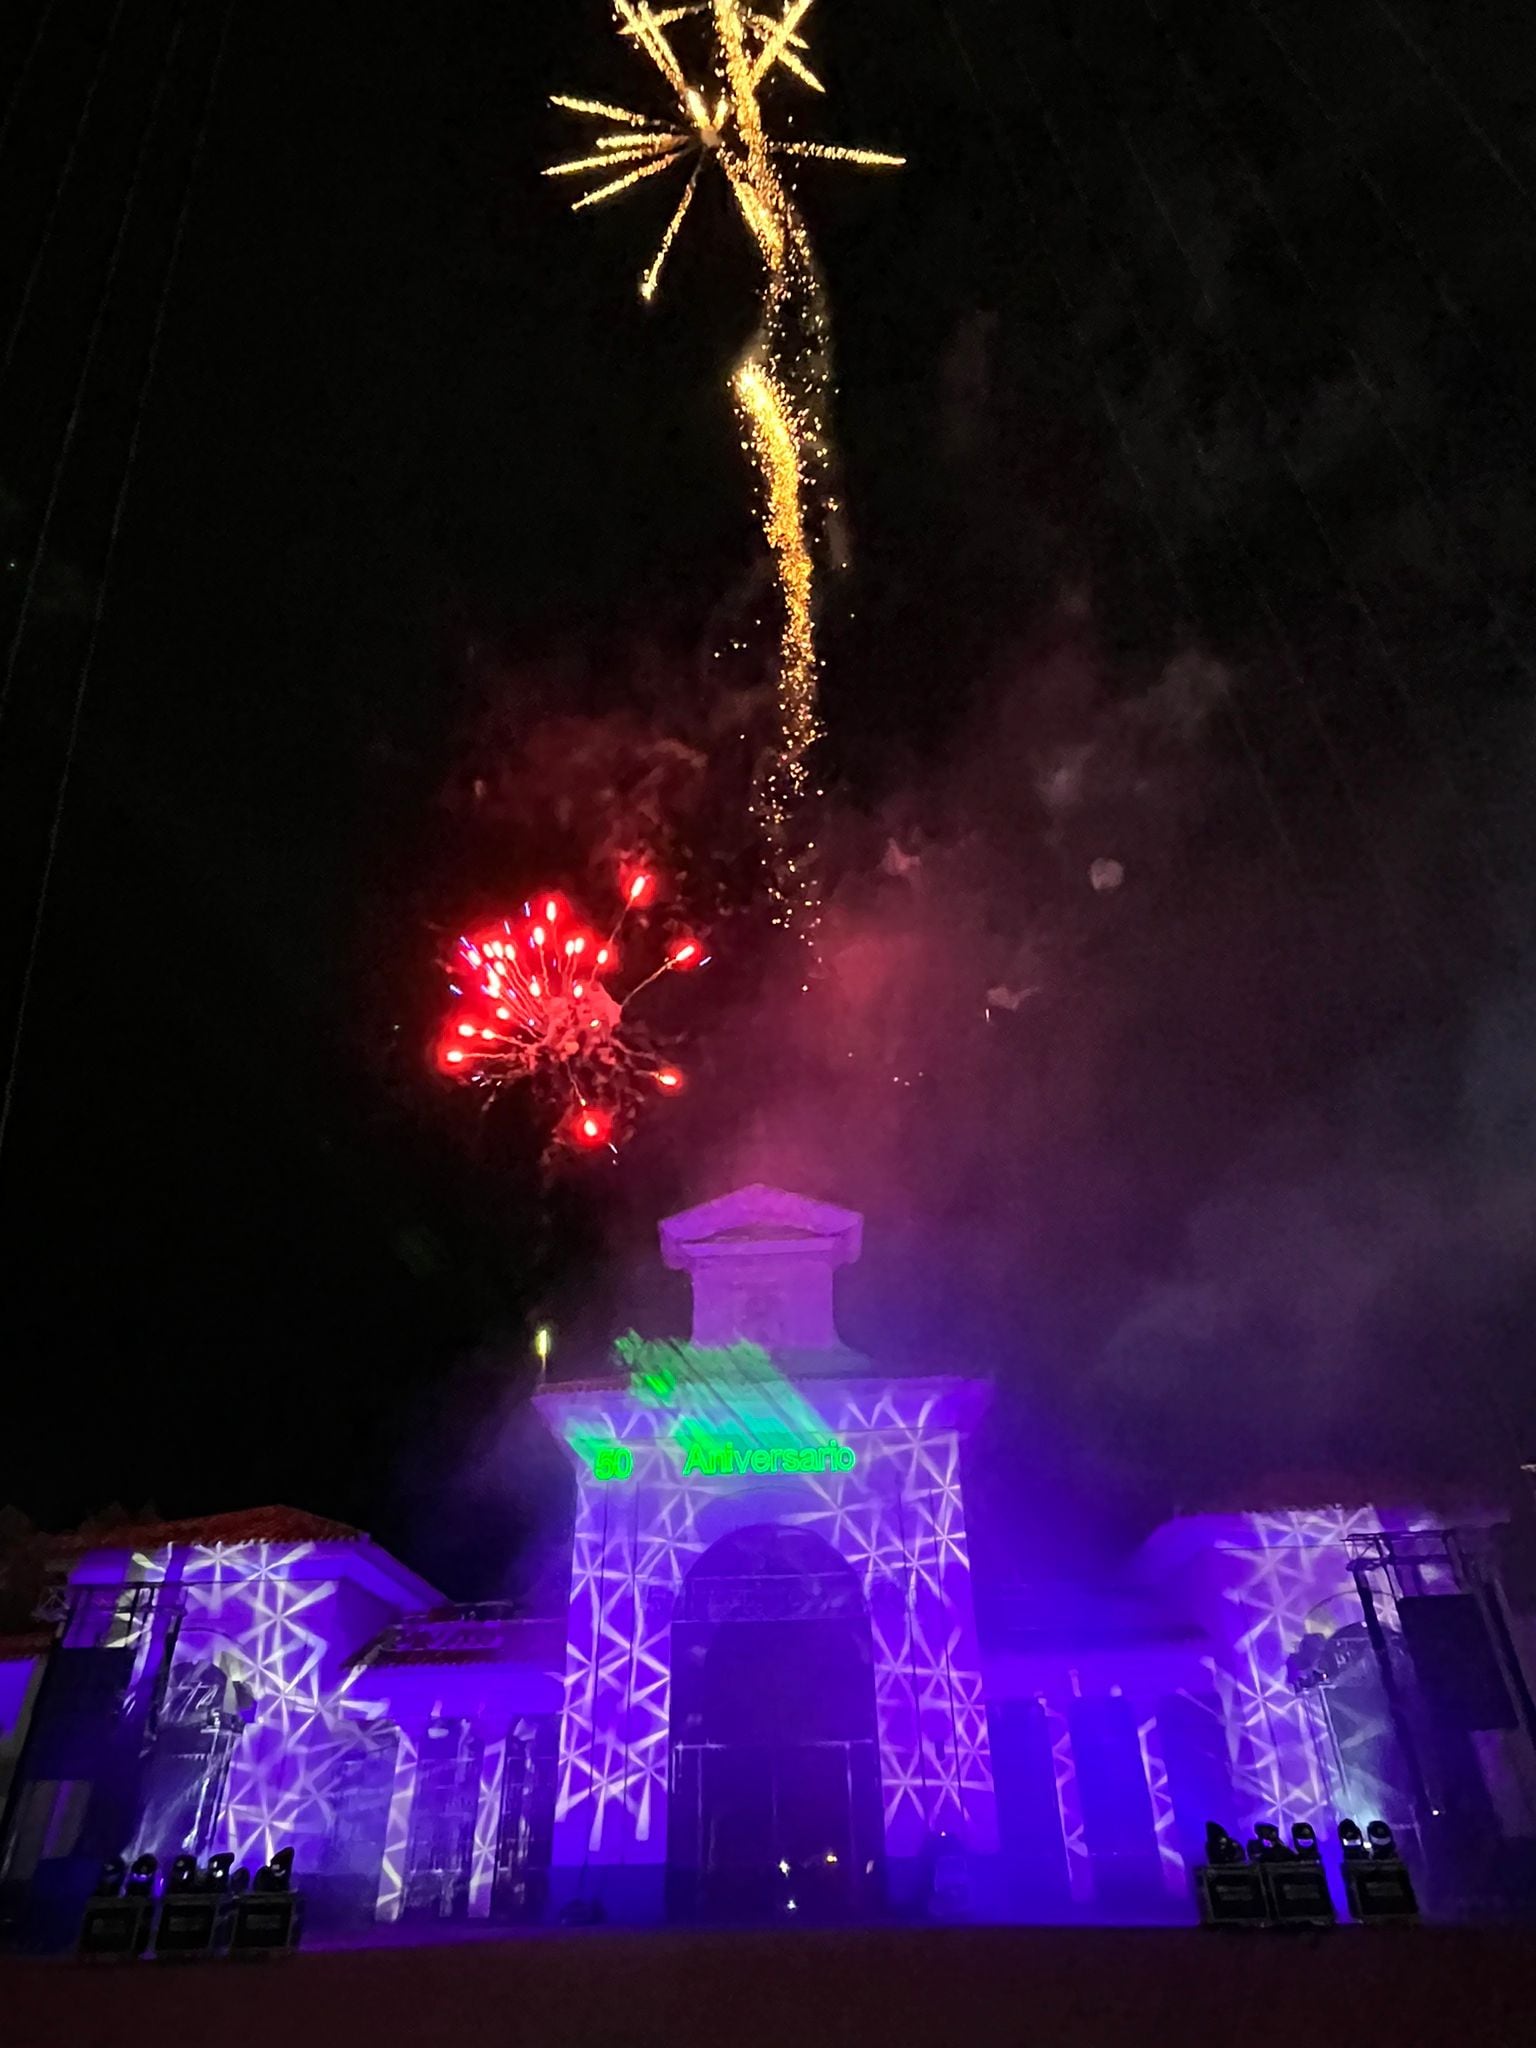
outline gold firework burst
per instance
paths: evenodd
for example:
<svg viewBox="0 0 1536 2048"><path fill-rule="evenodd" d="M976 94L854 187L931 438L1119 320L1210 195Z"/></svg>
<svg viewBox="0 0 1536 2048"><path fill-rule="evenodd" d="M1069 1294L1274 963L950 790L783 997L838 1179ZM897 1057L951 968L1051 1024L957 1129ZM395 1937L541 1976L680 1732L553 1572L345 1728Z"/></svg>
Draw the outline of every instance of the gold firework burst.
<svg viewBox="0 0 1536 2048"><path fill-rule="evenodd" d="M544 175L594 181L572 205L576 211L604 202L667 170L687 170L686 180L657 251L640 278L640 291L648 301L656 294L663 266L685 219L705 164L716 162L728 180L755 241L771 240L776 207L765 204L749 162L758 139L769 155L878 168L899 168L905 159L885 152L817 142L797 142L765 134L758 92L780 69L817 93L826 90L805 59L806 42L799 30L814 0L788 0L778 18L731 0L699 0L699 4L654 9L644 0L614 0L618 32L648 57L675 103L671 117L564 94L553 96L552 105L600 124L589 152L550 166ZM713 30L709 83L692 78L667 31L692 18L704 19Z"/></svg>
<svg viewBox="0 0 1536 2048"><path fill-rule="evenodd" d="M597 124L585 153L548 167L546 176L587 180L573 211L604 202L666 172L686 175L658 249L640 277L641 297L651 300L707 165L720 167L763 264L763 297L758 333L731 377L731 388L762 483L761 517L783 607L778 660L779 746L757 808L773 851L772 873L782 921L809 936L816 920L813 841L794 842L792 823L808 792L807 758L817 738L816 568L819 540L836 509L828 485L831 437L825 409L830 378L827 313L809 234L777 167L784 158L893 169L905 162L898 155L835 144L791 141L769 132L761 102L761 89L781 71L816 93L825 90L807 63L801 27L814 0L785 0L778 16L729 0L652 9L647 0L613 0L619 32L645 55L668 89L674 112L665 118L604 102L557 94L552 104ZM667 31L693 20L708 31L707 73L692 76Z"/></svg>

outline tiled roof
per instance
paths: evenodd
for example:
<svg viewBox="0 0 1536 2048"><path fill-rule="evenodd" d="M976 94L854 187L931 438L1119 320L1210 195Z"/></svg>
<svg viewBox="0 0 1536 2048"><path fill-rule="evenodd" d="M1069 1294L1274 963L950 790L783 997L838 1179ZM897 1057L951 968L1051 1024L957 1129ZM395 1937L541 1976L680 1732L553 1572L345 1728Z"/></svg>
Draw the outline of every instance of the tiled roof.
<svg viewBox="0 0 1536 2048"><path fill-rule="evenodd" d="M96 1550L148 1550L173 1545L236 1545L254 1543L290 1544L368 1542L367 1534L346 1523L284 1506L274 1505L200 1517L144 1523L130 1523L94 1530L72 1532L45 1539L48 1550L58 1555Z"/></svg>
<svg viewBox="0 0 1536 2048"><path fill-rule="evenodd" d="M46 1654L54 1639L52 1631L43 1628L12 1633L0 1633L0 1662L23 1661Z"/></svg>

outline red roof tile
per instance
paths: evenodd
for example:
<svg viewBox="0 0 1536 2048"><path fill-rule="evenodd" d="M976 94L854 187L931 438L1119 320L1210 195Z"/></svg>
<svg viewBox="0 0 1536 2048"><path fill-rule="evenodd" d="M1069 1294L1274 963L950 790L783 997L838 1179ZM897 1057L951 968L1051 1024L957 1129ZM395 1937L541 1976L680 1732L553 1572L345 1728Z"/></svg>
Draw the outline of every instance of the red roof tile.
<svg viewBox="0 0 1536 2048"><path fill-rule="evenodd" d="M25 1661L46 1654L54 1640L53 1632L46 1628L12 1633L0 1633L0 1662Z"/></svg>
<svg viewBox="0 0 1536 2048"><path fill-rule="evenodd" d="M72 1532L43 1539L53 1554L73 1554L92 1550L151 1549L177 1544L212 1546L257 1543L286 1544L369 1541L366 1533L340 1521L283 1506L275 1505L206 1516L141 1524L126 1523L92 1531Z"/></svg>

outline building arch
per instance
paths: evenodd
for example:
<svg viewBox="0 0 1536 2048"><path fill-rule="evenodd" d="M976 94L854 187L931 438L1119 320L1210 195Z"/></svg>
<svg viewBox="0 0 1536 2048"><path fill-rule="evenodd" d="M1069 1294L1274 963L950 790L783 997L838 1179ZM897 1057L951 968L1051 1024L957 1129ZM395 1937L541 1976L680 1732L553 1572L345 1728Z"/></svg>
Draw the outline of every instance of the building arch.
<svg viewBox="0 0 1536 2048"><path fill-rule="evenodd" d="M685 1919L838 1918L865 1913L878 1903L883 1875L883 1836L873 1634L863 1589L854 1567L817 1533L789 1524L758 1522L727 1532L695 1561L678 1591L671 1629L672 1686L669 1730L668 1899L672 1916Z"/></svg>

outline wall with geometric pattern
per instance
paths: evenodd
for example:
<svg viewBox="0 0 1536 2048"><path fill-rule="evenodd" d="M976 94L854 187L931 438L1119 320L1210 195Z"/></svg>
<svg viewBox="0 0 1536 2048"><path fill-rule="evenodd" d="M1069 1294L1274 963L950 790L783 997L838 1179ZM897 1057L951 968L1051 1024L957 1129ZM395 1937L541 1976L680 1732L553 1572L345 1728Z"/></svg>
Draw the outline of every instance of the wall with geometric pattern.
<svg viewBox="0 0 1536 2048"><path fill-rule="evenodd" d="M1145 1547L1148 1566L1183 1610L1200 1623L1210 1645L1209 1663L1223 1724L1233 1792L1230 1827L1246 1830L1261 1819L1289 1827L1304 1821L1331 1838L1338 1818L1359 1813L1403 1822L1407 1813L1386 1704L1380 1693L1375 1660L1364 1643L1361 1610L1350 1568L1352 1544L1383 1528L1426 1528L1433 1518L1362 1505L1194 1517L1165 1525ZM1349 1665L1336 1653L1328 1685L1307 1685L1298 1660L1306 1648L1335 1642L1354 1650Z"/></svg>
<svg viewBox="0 0 1536 2048"><path fill-rule="evenodd" d="M860 1377L734 1384L717 1373L678 1388L670 1405L646 1399L626 1382L550 1389L538 1403L575 1456L577 1488L556 1839L556 1863L665 1861L673 1614L689 1569L717 1539L735 1529L771 1522L815 1532L854 1568L867 1603L873 1638L877 1721L888 1854L913 1856L931 1830L956 1831L983 1854L997 1846L992 1775L973 1608L960 1465L961 1442L977 1411L982 1389L962 1380L880 1381ZM831 1440L854 1454L852 1469L715 1474L688 1463L692 1440L756 1447Z"/></svg>

